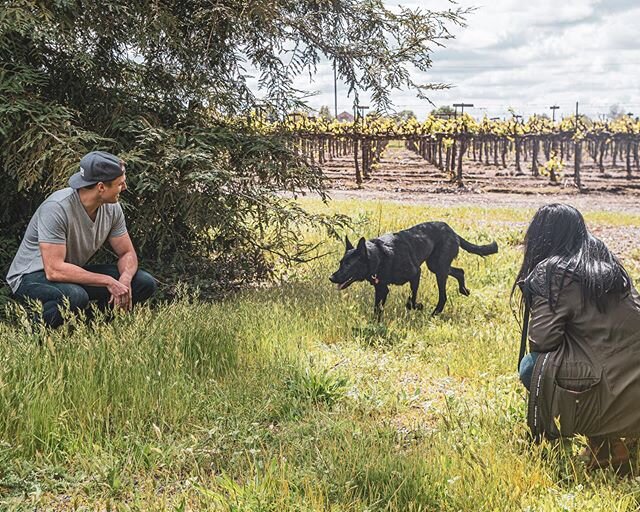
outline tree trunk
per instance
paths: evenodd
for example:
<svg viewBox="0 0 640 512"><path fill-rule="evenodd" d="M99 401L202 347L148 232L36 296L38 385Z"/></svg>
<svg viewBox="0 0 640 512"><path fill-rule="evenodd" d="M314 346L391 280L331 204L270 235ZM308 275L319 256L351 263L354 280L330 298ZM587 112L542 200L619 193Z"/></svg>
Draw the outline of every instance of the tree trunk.
<svg viewBox="0 0 640 512"><path fill-rule="evenodd" d="M522 175L524 174L521 168L520 160L521 154L521 139L517 136L514 138L515 154L516 175Z"/></svg>
<svg viewBox="0 0 640 512"><path fill-rule="evenodd" d="M550 182L554 184L558 184L558 178L555 172L555 170L552 165L550 168ZM558 157L557 146L557 141L554 139L552 143L551 151L551 155L554 159Z"/></svg>
<svg viewBox="0 0 640 512"><path fill-rule="evenodd" d="M451 155L451 151L452 147L451 146L446 149L446 152L445 167L448 172L450 168Z"/></svg>
<svg viewBox="0 0 640 512"><path fill-rule="evenodd" d="M453 174L455 173L456 159L457 149L457 143L455 140L451 148L451 152L450 167L449 171ZM462 156L462 153L460 153L460 156Z"/></svg>
<svg viewBox="0 0 640 512"><path fill-rule="evenodd" d="M598 146L598 163L599 171L603 174L605 174L605 171L603 161L606 149L606 141L604 140L600 140Z"/></svg>
<svg viewBox="0 0 640 512"><path fill-rule="evenodd" d="M464 187L463 178L463 157L465 150L465 139L460 139L459 144L460 142L460 147L459 156L457 164L457 168L456 179L458 187Z"/></svg>
<svg viewBox="0 0 640 512"><path fill-rule="evenodd" d="M582 148L582 144L579 140L575 143L574 160L574 179L575 183L580 191L583 191L582 186L580 172L581 160Z"/></svg>
<svg viewBox="0 0 640 512"><path fill-rule="evenodd" d="M358 140L357 138L353 140L354 148L354 152L353 150L356 178L356 182L359 187L362 183L362 178L360 169L358 161L358 155L359 149Z"/></svg>
<svg viewBox="0 0 640 512"><path fill-rule="evenodd" d="M535 138L532 142L533 147L532 148L532 174L535 178L539 176L538 163L539 143L540 145L539 139Z"/></svg>

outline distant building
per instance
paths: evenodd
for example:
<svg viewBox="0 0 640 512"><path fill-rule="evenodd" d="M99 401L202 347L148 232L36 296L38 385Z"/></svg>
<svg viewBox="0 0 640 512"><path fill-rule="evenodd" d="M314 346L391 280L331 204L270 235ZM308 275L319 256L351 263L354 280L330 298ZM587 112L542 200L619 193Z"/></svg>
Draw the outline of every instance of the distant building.
<svg viewBox="0 0 640 512"><path fill-rule="evenodd" d="M340 122L353 122L355 117L351 114L345 111L341 112L343 113L338 114L337 119Z"/></svg>

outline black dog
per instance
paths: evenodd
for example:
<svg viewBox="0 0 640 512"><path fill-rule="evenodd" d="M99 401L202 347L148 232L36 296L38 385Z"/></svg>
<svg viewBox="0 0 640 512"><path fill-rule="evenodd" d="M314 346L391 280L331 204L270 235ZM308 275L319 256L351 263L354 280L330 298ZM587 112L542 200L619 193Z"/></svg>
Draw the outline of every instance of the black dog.
<svg viewBox="0 0 640 512"><path fill-rule="evenodd" d="M421 264L426 261L429 269L436 275L439 295L439 300L432 314L441 313L446 302L446 282L449 274L458 280L460 294L469 295L469 291L465 285L463 269L450 266L452 261L458 254L460 246L467 251L478 255L485 256L496 253L498 249L496 242L486 245L475 245L465 240L454 232L450 226L443 222L426 222L396 233L386 234L368 241L361 237L356 249L346 237L346 250L338 269L329 279L341 290L345 289L354 282L367 280L375 287L375 303L374 312L379 320L389 291L388 284L400 285L410 282L411 294L406 305L408 309L422 309L422 304L415 303L421 274Z"/></svg>

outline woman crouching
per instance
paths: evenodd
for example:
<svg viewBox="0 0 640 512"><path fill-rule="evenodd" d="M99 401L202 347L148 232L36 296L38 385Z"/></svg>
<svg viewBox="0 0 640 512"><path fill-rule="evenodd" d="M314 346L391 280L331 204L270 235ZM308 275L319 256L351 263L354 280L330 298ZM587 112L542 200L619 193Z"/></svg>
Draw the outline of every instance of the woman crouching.
<svg viewBox="0 0 640 512"><path fill-rule="evenodd" d="M524 245L524 259L512 291L522 290L521 307L530 311L528 330L529 354L519 363L520 378L529 391L528 424L536 440L545 437L551 439L583 434L589 437L589 447L583 453L590 468L609 466L628 469L629 451L621 439L640 435L640 298L623 266L604 244L589 232L579 211L568 205L552 204L539 208L526 233Z"/></svg>

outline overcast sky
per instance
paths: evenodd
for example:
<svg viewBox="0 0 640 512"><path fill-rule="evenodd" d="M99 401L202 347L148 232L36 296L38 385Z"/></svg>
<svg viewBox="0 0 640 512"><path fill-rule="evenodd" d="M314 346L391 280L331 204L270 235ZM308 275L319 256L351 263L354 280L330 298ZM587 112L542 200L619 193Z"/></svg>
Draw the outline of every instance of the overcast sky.
<svg viewBox="0 0 640 512"><path fill-rule="evenodd" d="M625 110L640 114L640 0L534 0L525 4L524 0L458 0L458 6L478 8L467 17L467 27L453 29L456 39L450 41L447 48L436 50L433 55L434 67L427 73L419 73L414 76L420 82L445 82L454 86L449 90L432 92L430 97L436 105L449 105L456 102L474 103L475 108L468 110L475 116L509 116L509 107L526 116L536 113L551 113L548 106L555 104L560 106L559 114L572 114L575 110L575 103L579 100L580 112L595 117L608 112L611 105L618 104ZM313 82L309 82L308 75L298 79L296 85L302 89L319 91L318 95L308 101L312 108L328 105L333 113L333 72L329 63L320 66ZM397 91L391 95L397 110L411 109L422 119L432 108L426 101L418 99L413 92ZM400 1L386 1L388 6L400 4L408 7L427 6L434 9L449 5L445 0ZM338 83L338 110L352 111L353 98L346 98L346 88ZM364 92L362 104L367 101Z"/></svg>

